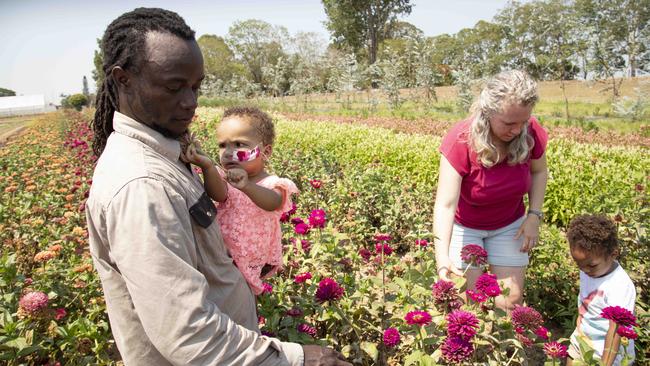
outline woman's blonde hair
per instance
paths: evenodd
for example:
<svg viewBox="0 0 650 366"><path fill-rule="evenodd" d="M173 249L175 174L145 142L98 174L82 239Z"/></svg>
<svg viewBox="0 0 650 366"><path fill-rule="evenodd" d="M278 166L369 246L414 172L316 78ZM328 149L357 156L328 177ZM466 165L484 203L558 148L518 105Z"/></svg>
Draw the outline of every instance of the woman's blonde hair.
<svg viewBox="0 0 650 366"><path fill-rule="evenodd" d="M537 84L526 72L518 70L511 70L502 72L489 79L472 107L472 120L469 135L471 146L477 154L477 158L482 165L490 168L502 159L490 136L491 127L489 121L494 114L503 112L504 108L510 105L534 106L538 100ZM510 165L518 164L526 160L534 142L528 131L528 122L522 129L521 133L508 143L507 160Z"/></svg>

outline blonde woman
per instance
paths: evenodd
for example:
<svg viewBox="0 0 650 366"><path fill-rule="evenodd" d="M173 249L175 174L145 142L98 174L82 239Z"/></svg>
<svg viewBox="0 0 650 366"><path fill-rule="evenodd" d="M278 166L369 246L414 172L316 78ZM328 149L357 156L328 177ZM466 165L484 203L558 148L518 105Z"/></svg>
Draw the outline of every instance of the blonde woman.
<svg viewBox="0 0 650 366"><path fill-rule="evenodd" d="M467 264L462 262L460 254L464 245L473 244L482 246L487 252L491 272L510 289L507 297L501 296L497 298L497 307L508 311L523 300L524 278L530 250L537 244L540 224L543 217L542 208L548 174L545 152L548 135L531 113L538 99L537 84L525 72L513 70L500 73L488 81L473 106L470 118L456 124L445 136L440 148L441 154L438 186L434 211L434 222L436 259L439 278L448 280L451 274L462 275ZM466 273L468 289L473 289L481 271L477 268L469 268ZM523 197L528 194L529 208L525 209Z"/></svg>

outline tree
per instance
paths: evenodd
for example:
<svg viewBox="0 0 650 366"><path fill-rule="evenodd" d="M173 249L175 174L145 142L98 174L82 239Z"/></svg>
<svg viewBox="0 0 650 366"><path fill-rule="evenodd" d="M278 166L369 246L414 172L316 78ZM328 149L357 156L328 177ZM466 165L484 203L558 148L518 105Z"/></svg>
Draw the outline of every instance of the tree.
<svg viewBox="0 0 650 366"><path fill-rule="evenodd" d="M358 57L362 49L366 49L368 62L372 64L376 61L378 46L386 37L391 23L395 22L398 15L406 15L410 14L412 7L409 0L322 0L328 19L326 26L331 33L335 43L340 46L348 46Z"/></svg>
<svg viewBox="0 0 650 366"><path fill-rule="evenodd" d="M263 86L263 76L262 67L276 64L280 57L286 57L284 50L284 45L289 39L289 34L285 27L275 26L260 20L249 19L251 20L239 21L235 22L229 29L225 42L234 52L235 56L246 68L253 82Z"/></svg>
<svg viewBox="0 0 650 366"><path fill-rule="evenodd" d="M89 96L88 82L86 77L84 74L83 79L82 93L87 99Z"/></svg>
<svg viewBox="0 0 650 366"><path fill-rule="evenodd" d="M216 80L222 80L227 83L235 74L245 74L245 66L235 61L234 53L228 46L223 38L215 35L211 35L207 34L200 37L197 41L203 55L204 61L205 74Z"/></svg>
<svg viewBox="0 0 650 366"><path fill-rule="evenodd" d="M14 96L16 95L15 91L9 89L1 88L0 86L0 97L10 96Z"/></svg>
<svg viewBox="0 0 650 366"><path fill-rule="evenodd" d="M103 54L101 50L101 39L97 39L98 49L94 51L93 63L95 68L92 72L92 77L95 82L96 87L98 91L105 77L103 69Z"/></svg>
<svg viewBox="0 0 650 366"><path fill-rule="evenodd" d="M62 94L63 99L62 99L61 103L64 108L73 108L77 110L77 111L81 111L82 107L88 105L88 98L83 94L75 94L67 96Z"/></svg>

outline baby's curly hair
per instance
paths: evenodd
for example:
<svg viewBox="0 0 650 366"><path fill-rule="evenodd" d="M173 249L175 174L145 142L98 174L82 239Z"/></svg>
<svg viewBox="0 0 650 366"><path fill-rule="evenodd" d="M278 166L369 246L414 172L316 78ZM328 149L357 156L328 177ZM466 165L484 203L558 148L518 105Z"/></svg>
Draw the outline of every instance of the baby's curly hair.
<svg viewBox="0 0 650 366"><path fill-rule="evenodd" d="M592 214L588 215L580 215L576 217L571 221L567 234L568 241L571 248L577 248L587 251L595 251L607 255L612 255L617 251L618 247L617 227L613 221L605 215L599 215Z"/></svg>
<svg viewBox="0 0 650 366"><path fill-rule="evenodd" d="M273 145L275 137L275 131L272 118L266 113L255 107L232 107L225 110L222 119L232 116L238 116L250 122L257 130L261 138L264 145Z"/></svg>

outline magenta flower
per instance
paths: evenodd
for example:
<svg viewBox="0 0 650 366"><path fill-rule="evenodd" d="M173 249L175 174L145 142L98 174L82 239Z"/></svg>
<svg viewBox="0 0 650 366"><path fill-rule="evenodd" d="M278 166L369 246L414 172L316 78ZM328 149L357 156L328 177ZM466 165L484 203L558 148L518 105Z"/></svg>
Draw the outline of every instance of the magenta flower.
<svg viewBox="0 0 650 366"><path fill-rule="evenodd" d="M515 327L520 326L526 329L531 330L535 330L539 328L543 323L543 319L540 313L531 307L515 305L515 307L511 313L512 322Z"/></svg>
<svg viewBox="0 0 650 366"><path fill-rule="evenodd" d="M438 309L445 311L451 311L460 308L462 305L462 301L458 295L458 289L454 287L453 282L443 280L439 280L432 285L432 294L434 299L434 303Z"/></svg>
<svg viewBox="0 0 650 366"><path fill-rule="evenodd" d="M550 333L546 327L540 326L535 331L535 333L539 338L544 340L548 340L549 338Z"/></svg>
<svg viewBox="0 0 650 366"><path fill-rule="evenodd" d="M517 333L516 335L516 339L523 344L522 345L528 348L532 347L534 344L533 340L525 335L520 333Z"/></svg>
<svg viewBox="0 0 650 366"><path fill-rule="evenodd" d="M376 242L386 242L391 240L392 238L390 235L386 234L376 234L374 238Z"/></svg>
<svg viewBox="0 0 650 366"><path fill-rule="evenodd" d="M400 343L401 337L399 332L396 328L390 327L385 330L383 334L383 342L385 346L389 348L393 348L394 347Z"/></svg>
<svg viewBox="0 0 650 366"><path fill-rule="evenodd" d="M617 329L617 334L622 337L625 338L633 340L637 339L638 335L632 327L628 327L620 326Z"/></svg>
<svg viewBox="0 0 650 366"><path fill-rule="evenodd" d="M291 207L289 211L286 212L290 215L291 215L295 214L297 210L297 207L295 203L292 203Z"/></svg>
<svg viewBox="0 0 650 366"><path fill-rule="evenodd" d="M618 306L610 306L603 309L601 313L601 317L608 319L613 321L620 326L627 327L636 325L636 318L633 313L626 309L622 307Z"/></svg>
<svg viewBox="0 0 650 366"><path fill-rule="evenodd" d="M384 256L386 256L390 255L393 251L389 244L383 243L377 243L375 246L375 252L378 256L379 255L383 252Z"/></svg>
<svg viewBox="0 0 650 366"><path fill-rule="evenodd" d="M447 324L447 332L450 337L457 337L469 341L477 333L479 321L477 317L473 313L461 310L454 310L446 316Z"/></svg>
<svg viewBox="0 0 650 366"><path fill-rule="evenodd" d="M299 218L300 217L295 217L290 220L293 225L297 225L301 223L304 223L303 219Z"/></svg>
<svg viewBox="0 0 650 366"><path fill-rule="evenodd" d="M341 298L344 294L344 290L334 279L327 277L320 281L317 288L315 295L319 302L323 302L333 300L337 300Z"/></svg>
<svg viewBox="0 0 650 366"><path fill-rule="evenodd" d="M486 301L487 301L488 296L485 294L481 292L471 290L467 290L466 293L469 298L473 301L477 303L482 303Z"/></svg>
<svg viewBox="0 0 650 366"><path fill-rule="evenodd" d="M285 213L282 213L280 218L280 222L284 223L289 222L291 215L287 212L283 212Z"/></svg>
<svg viewBox="0 0 650 366"><path fill-rule="evenodd" d="M309 181L312 187L316 189L317 189L321 188L322 184L322 181L317 179L313 179Z"/></svg>
<svg viewBox="0 0 650 366"><path fill-rule="evenodd" d="M263 287L262 294L271 294L273 290L273 286L269 283L265 283L267 282L263 283Z"/></svg>
<svg viewBox="0 0 650 366"><path fill-rule="evenodd" d="M549 342L544 344L543 348L546 355L552 358L563 359L568 357L567 346L560 343L553 341L555 342Z"/></svg>
<svg viewBox="0 0 650 366"><path fill-rule="evenodd" d="M299 223L295 225L294 230L296 234L305 235L309 233L310 229L310 228L307 224L303 223Z"/></svg>
<svg viewBox="0 0 650 366"><path fill-rule="evenodd" d="M427 240L425 239L417 239L415 242L416 245L423 248L427 247L429 244Z"/></svg>
<svg viewBox="0 0 650 366"><path fill-rule="evenodd" d="M326 221L326 214L324 210L318 209L317 210L313 210L308 218L310 226L314 228L324 228Z"/></svg>
<svg viewBox="0 0 650 366"><path fill-rule="evenodd" d="M407 313L405 317L406 324L413 325L424 326L428 324L432 321L432 317L428 312L424 311L417 310L413 311Z"/></svg>
<svg viewBox="0 0 650 366"><path fill-rule="evenodd" d="M261 335L269 337L275 337L275 334L272 332L265 330L261 330Z"/></svg>
<svg viewBox="0 0 650 366"><path fill-rule="evenodd" d="M63 308L59 308L55 309L55 320L60 320L64 318L67 314L66 310Z"/></svg>
<svg viewBox="0 0 650 366"><path fill-rule="evenodd" d="M35 315L39 311L45 308L48 304L49 298L45 293L38 291L34 291L26 294L22 296L19 301L19 307L26 313L31 315Z"/></svg>
<svg viewBox="0 0 650 366"><path fill-rule="evenodd" d="M469 359L472 355L474 351L473 345L469 342L458 337L447 337L443 343L440 348L442 353L442 357L449 363L457 363L457 364Z"/></svg>
<svg viewBox="0 0 650 366"><path fill-rule="evenodd" d="M310 248L311 248L311 244L308 240L304 239L302 239L301 242L301 246L304 252L309 252Z"/></svg>
<svg viewBox="0 0 650 366"><path fill-rule="evenodd" d="M491 297L495 297L501 294L501 290L497 281L495 274L484 273L478 278L475 286L476 290L486 295Z"/></svg>
<svg viewBox="0 0 650 366"><path fill-rule="evenodd" d="M311 326L307 324L302 323L297 326L297 331L303 333L310 335L311 337L315 337L317 333L317 332L316 328Z"/></svg>
<svg viewBox="0 0 650 366"><path fill-rule="evenodd" d="M358 252L361 257L366 261L368 261L370 258L372 254L369 250L365 248L360 248Z"/></svg>
<svg viewBox="0 0 650 366"><path fill-rule="evenodd" d="M303 315L303 311L301 309L297 308L296 309L295 307L290 309L285 313L289 316L294 317L299 317Z"/></svg>
<svg viewBox="0 0 650 366"><path fill-rule="evenodd" d="M312 278L312 274L309 272L304 272L306 273L297 274L294 278L294 282L297 283L303 283Z"/></svg>
<svg viewBox="0 0 650 366"><path fill-rule="evenodd" d="M487 263L487 257L488 255L486 250L480 246L475 244L467 244L462 248L461 253L461 258L464 262L478 266Z"/></svg>

